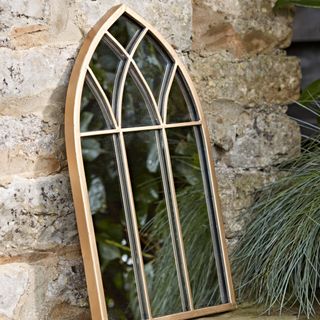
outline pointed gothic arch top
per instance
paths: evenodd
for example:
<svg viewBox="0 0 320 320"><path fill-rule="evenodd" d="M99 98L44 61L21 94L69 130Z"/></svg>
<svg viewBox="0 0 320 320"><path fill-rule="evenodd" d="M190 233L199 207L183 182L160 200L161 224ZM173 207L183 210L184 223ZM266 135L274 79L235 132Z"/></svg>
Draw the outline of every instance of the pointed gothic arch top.
<svg viewBox="0 0 320 320"><path fill-rule="evenodd" d="M208 132L198 98L186 69L171 46L151 25L126 6L122 5L113 8L98 22L88 34L76 59L69 83L66 106L65 127L68 162L82 252L84 260L92 319L108 319L106 297L109 302L109 319L186 319L234 309L235 303L227 255L217 187L210 151ZM145 172L162 182L156 187L161 189L162 199L167 225L166 237L159 240L157 245L163 246L168 237L172 261L172 271L176 276L176 284L168 285L169 300L176 300L176 304L167 310L158 306L170 304L157 296L151 282L158 283L157 276L150 276L146 268L149 264L157 270L157 261L146 262L145 257L150 256L150 245L145 245L142 238L146 228L138 215L141 205L141 189L137 188L137 182ZM213 261L210 266L215 269L217 284L207 288L207 293L201 296L198 283L205 287L211 271L206 269L194 280L195 268L188 254L187 228L183 216L183 204L179 199L180 194L194 191L196 182L200 184L205 208L202 218L207 220L201 233L209 235L208 244ZM134 310L120 315L116 309L117 299L108 293L117 289L112 287L108 292L108 283L103 275L102 257L105 243L112 244L115 252L122 252L119 262L126 260L126 270L132 265L136 288L130 289L132 307L120 305L120 309L130 308ZM121 213L124 219L117 222L123 225L126 234L119 244L100 230L106 217L113 215L107 210L115 212L118 220ZM187 158L181 162L175 160L187 155L181 153L183 148L189 150L190 145L194 150L192 155L202 171L185 173L185 167L194 167ZM113 201L106 197L105 184L109 178L111 193L121 193L113 211L109 208ZM158 201L158 208L153 204L153 215L146 225L153 224L162 201ZM131 159L142 159L141 166L145 163L146 170L137 170ZM123 246L130 249L130 255L122 254ZM218 299L214 294L214 290L219 287ZM109 229L118 227L109 221ZM104 237L100 247L100 231ZM141 149L148 149L148 153L139 150L139 144ZM175 173L183 168L181 176ZM130 283L128 273L124 276ZM135 310L134 304L139 304L139 308ZM110 171L117 172L110 176Z"/></svg>

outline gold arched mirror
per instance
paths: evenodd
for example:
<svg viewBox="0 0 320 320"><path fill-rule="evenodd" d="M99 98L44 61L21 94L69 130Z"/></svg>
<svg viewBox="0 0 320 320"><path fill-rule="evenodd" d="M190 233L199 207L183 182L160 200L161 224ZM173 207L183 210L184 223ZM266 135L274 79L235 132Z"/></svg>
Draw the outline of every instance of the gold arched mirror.
<svg viewBox="0 0 320 320"><path fill-rule="evenodd" d="M68 162L82 252L84 261L92 316L93 320L104 319L128 320L145 319L187 319L229 310L235 307L234 297L224 237L223 227L207 129L198 99L186 70L173 49L147 22L125 6L118 6L111 9L90 32L83 44L75 63L68 88L65 124Z"/></svg>

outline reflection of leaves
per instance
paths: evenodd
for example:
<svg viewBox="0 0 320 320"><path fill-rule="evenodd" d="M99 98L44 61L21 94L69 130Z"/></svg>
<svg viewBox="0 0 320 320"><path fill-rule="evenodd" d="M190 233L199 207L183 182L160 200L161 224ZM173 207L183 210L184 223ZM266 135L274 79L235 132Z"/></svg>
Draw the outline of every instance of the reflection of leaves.
<svg viewBox="0 0 320 320"><path fill-rule="evenodd" d="M85 112L81 112L80 119L80 131L83 132L88 131L89 126L94 116L94 114L93 113L84 111Z"/></svg>
<svg viewBox="0 0 320 320"><path fill-rule="evenodd" d="M156 100L158 100L162 82L164 76L165 70L167 63L160 48L159 49L154 40L148 35L142 40L142 41L136 51L134 58L136 62L147 82L150 88L153 93Z"/></svg>
<svg viewBox="0 0 320 320"><path fill-rule="evenodd" d="M111 261L116 260L121 258L121 252L119 248L112 246L109 245L103 242L98 242L99 254L101 262L101 272L103 273L107 267L107 266Z"/></svg>
<svg viewBox="0 0 320 320"><path fill-rule="evenodd" d="M105 153L105 151L101 148L100 144L96 139L92 138L87 138L82 141L82 154L85 161L87 161L91 162L95 160L97 158L103 153Z"/></svg>
<svg viewBox="0 0 320 320"><path fill-rule="evenodd" d="M100 212L104 212L107 208L106 197L106 193L105 188L103 182L100 177L94 177L96 178L92 179L91 184L89 190L89 198L90 202L91 212L93 214Z"/></svg>
<svg viewBox="0 0 320 320"><path fill-rule="evenodd" d="M155 144L153 144L150 149L147 159L147 163L146 164L147 168L150 172L154 173L158 171L159 162L159 158L158 154L157 145Z"/></svg>
<svg viewBox="0 0 320 320"><path fill-rule="evenodd" d="M176 140L170 141L177 145L174 150L174 159L175 159L174 163L176 163L175 169L181 178L185 178L189 185L195 185L200 182L199 179L201 176L194 174L195 170L199 170L200 166L198 153L195 141L193 135L188 134L184 137L177 134Z"/></svg>

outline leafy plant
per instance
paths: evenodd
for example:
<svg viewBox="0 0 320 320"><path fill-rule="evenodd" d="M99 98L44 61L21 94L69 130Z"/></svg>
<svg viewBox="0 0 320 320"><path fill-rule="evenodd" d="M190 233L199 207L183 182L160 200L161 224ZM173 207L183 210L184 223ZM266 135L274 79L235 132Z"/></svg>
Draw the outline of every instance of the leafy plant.
<svg viewBox="0 0 320 320"><path fill-rule="evenodd" d="M320 79L313 82L304 89L301 94L298 102L304 106L307 106L314 105L314 101L319 99L320 97Z"/></svg>
<svg viewBox="0 0 320 320"><path fill-rule="evenodd" d="M315 8L320 8L320 4L319 0L278 0L276 3L275 7L278 8L284 7L292 5Z"/></svg>
<svg viewBox="0 0 320 320"><path fill-rule="evenodd" d="M299 314L304 314L309 317L316 314L316 307L320 305L319 297L320 291L320 165L320 134L305 141L301 156L292 162L284 164L281 168L285 174L283 178L263 189L258 196L256 201L249 211L252 218L246 229L245 233L238 246L233 257L233 266L236 276L239 281L239 298L244 299L251 299L260 304L265 304L268 311L275 307L280 307L280 312L285 308L297 305L299 309ZM315 108L311 111L320 113L320 107L315 101Z"/></svg>

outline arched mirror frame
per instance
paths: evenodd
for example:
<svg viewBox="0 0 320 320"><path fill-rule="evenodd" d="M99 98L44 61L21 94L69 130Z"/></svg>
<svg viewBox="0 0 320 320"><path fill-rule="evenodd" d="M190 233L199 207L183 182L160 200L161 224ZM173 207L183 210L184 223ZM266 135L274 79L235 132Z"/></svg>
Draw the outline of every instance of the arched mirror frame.
<svg viewBox="0 0 320 320"><path fill-rule="evenodd" d="M99 320L108 320L104 291L102 281L94 229L91 215L89 198L82 157L80 125L80 112L82 92L90 60L103 36L110 27L121 15L125 13L140 24L160 42L179 69L188 86L199 116L198 124L201 128L205 155L208 160L208 172L210 187L214 195L213 199L215 219L224 271L224 276L226 281L227 303L195 310L187 311L181 313L149 319L188 319L231 310L235 308L235 300L229 263L228 259L218 192L218 188L215 176L208 131L198 97L187 71L174 50L160 34L147 22L130 9L124 5L114 7L104 15L88 34L81 48L74 65L70 79L67 95L65 119L65 130L68 164L80 241L85 270L92 319Z"/></svg>

